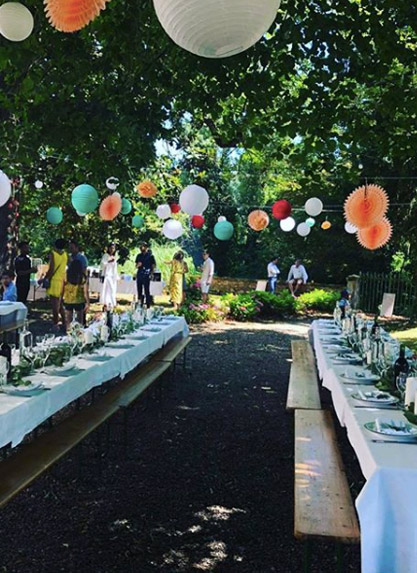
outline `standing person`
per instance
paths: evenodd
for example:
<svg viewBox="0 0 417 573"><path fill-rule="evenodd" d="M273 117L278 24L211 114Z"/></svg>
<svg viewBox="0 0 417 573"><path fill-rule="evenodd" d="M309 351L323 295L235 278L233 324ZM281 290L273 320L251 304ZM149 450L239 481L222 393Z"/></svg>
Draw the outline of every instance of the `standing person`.
<svg viewBox="0 0 417 573"><path fill-rule="evenodd" d="M202 299L203 303L207 303L209 291L213 280L215 267L214 262L210 257L210 254L206 249L203 253L204 264L202 268L201 285Z"/></svg>
<svg viewBox="0 0 417 573"><path fill-rule="evenodd" d="M137 282L138 302L139 300L142 307L145 299L146 297L146 305L148 309L151 307L152 299L150 293L150 281L156 266L156 261L149 248L148 244L144 242L140 247L140 253L136 256L137 278Z"/></svg>
<svg viewBox="0 0 417 573"><path fill-rule="evenodd" d="M173 260L165 263L171 265L171 271L169 287L170 297L174 307L174 310L177 310L179 305L181 305L183 301L184 279L185 273L188 272L188 267L184 259L184 253L181 250L174 255Z"/></svg>
<svg viewBox="0 0 417 573"><path fill-rule="evenodd" d="M36 267L32 267L31 260L29 256L29 242L23 241L18 244L18 246L20 253L15 260L14 266L17 277L16 279L17 299L20 302L25 303L26 305L30 287L30 277L31 273L35 273L38 269Z"/></svg>
<svg viewBox="0 0 417 573"><path fill-rule="evenodd" d="M74 240L71 240L69 244L69 249L71 256L71 260L79 260L81 264L83 269L83 273L87 276L87 270L88 262L86 257L81 251L81 250L80 246L78 242Z"/></svg>
<svg viewBox="0 0 417 573"><path fill-rule="evenodd" d="M75 311L77 320L80 324L84 324L84 318L85 314L88 310L89 302L88 284L82 262L77 258L71 260L68 267L63 292L63 297L66 319L66 328L67 330L73 319L74 313Z"/></svg>
<svg viewBox="0 0 417 573"><path fill-rule="evenodd" d="M17 293L16 286L13 281L14 277L13 272L9 271L4 271L2 275L2 280L3 292L2 301L17 302Z"/></svg>
<svg viewBox="0 0 417 573"><path fill-rule="evenodd" d="M67 241L63 239L57 239L50 254L48 271L43 279L43 282L47 289L47 293L50 297L52 307L53 323L55 327L58 327L59 321L59 315L61 315L63 326L65 326L65 315L62 300L63 287L65 278L68 256L65 250L67 245Z"/></svg>
<svg viewBox="0 0 417 573"><path fill-rule="evenodd" d="M107 248L101 260L100 264L102 275L104 279L102 286L100 297L100 302L103 306L103 310L105 311L116 308L117 300L116 294L117 292L117 282L118 278L117 263L116 248L114 243L111 243Z"/></svg>
<svg viewBox="0 0 417 573"><path fill-rule="evenodd" d="M341 319L344 319L346 316L346 312L350 307L350 294L349 290L345 289L341 291L340 295L340 299L338 302L338 307L340 308L341 312Z"/></svg>
<svg viewBox="0 0 417 573"><path fill-rule="evenodd" d="M278 277L280 273L280 271L277 265L278 261L278 257L275 257L267 266L268 280L269 292L274 293L275 293Z"/></svg>
<svg viewBox="0 0 417 573"><path fill-rule="evenodd" d="M308 280L308 276L305 268L302 264L302 259L297 259L290 269L287 280L289 287L289 289L293 297L296 298L295 294L301 285L306 284Z"/></svg>

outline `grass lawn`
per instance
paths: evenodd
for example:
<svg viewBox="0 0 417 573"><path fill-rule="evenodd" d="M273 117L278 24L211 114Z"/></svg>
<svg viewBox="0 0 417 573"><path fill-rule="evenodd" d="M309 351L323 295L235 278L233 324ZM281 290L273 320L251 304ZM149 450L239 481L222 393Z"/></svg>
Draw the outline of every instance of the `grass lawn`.
<svg viewBox="0 0 417 573"><path fill-rule="evenodd" d="M417 326L409 329L393 331L390 333L402 343L409 347L417 352Z"/></svg>

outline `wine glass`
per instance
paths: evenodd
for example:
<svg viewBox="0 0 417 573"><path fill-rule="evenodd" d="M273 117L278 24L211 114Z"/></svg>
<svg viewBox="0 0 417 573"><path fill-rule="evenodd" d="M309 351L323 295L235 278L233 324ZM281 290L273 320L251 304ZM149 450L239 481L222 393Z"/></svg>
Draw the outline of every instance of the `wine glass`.
<svg viewBox="0 0 417 573"><path fill-rule="evenodd" d="M6 386L7 382L7 376L9 372L10 368L10 363L6 360L2 360L1 364L0 375L0 388L2 389Z"/></svg>
<svg viewBox="0 0 417 573"><path fill-rule="evenodd" d="M396 386L400 394L401 402L403 405L404 403L405 393L406 389L407 375L406 373L399 373L399 374L396 378Z"/></svg>

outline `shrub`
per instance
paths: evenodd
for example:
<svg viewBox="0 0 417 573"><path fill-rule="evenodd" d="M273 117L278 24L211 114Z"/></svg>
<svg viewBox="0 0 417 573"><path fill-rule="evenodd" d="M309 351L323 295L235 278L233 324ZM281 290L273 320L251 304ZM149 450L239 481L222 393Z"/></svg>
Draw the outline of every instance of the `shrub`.
<svg viewBox="0 0 417 573"><path fill-rule="evenodd" d="M239 295L226 295L226 300L230 308L229 315L232 318L238 321L247 321L252 319L259 315L262 307L260 303L250 294L241 294Z"/></svg>
<svg viewBox="0 0 417 573"><path fill-rule="evenodd" d="M327 291L323 289L316 289L312 291L302 294L295 301L295 307L298 312L304 312L308 310L313 310L329 312L333 311L334 307L340 296L340 293L336 291Z"/></svg>
<svg viewBox="0 0 417 573"><path fill-rule="evenodd" d="M257 300L261 307L260 315L265 317L282 316L295 313L295 300L288 291L284 291L277 295L267 292L260 292L256 291L252 293L253 298Z"/></svg>
<svg viewBox="0 0 417 573"><path fill-rule="evenodd" d="M195 302L189 300L178 309L178 314L184 316L188 324L200 324L206 322L218 322L224 320L227 316L228 312L228 308L221 304L221 302L207 303L208 304L200 303L196 304Z"/></svg>

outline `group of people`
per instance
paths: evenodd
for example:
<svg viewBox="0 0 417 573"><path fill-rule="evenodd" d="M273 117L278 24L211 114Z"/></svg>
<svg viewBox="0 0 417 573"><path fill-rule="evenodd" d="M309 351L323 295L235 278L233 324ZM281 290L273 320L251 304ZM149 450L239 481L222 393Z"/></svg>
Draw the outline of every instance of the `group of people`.
<svg viewBox="0 0 417 573"><path fill-rule="evenodd" d="M290 269L287 278L287 283L292 296L295 298L297 292L308 280L308 276L301 259L297 259ZM280 274L280 270L278 266L279 257L275 257L267 266L268 280L268 289L270 293L275 293L278 280Z"/></svg>
<svg viewBox="0 0 417 573"><path fill-rule="evenodd" d="M180 251L174 255L172 261L166 261L165 263L171 266L171 271L169 287L170 298L175 310L182 304L185 296L185 287L186 283L185 279L185 275L188 271L188 267L184 259L184 253ZM201 268L202 275L201 276L200 286L203 304L207 302L210 289L213 281L215 266L208 250L204 250L202 255L204 263Z"/></svg>

